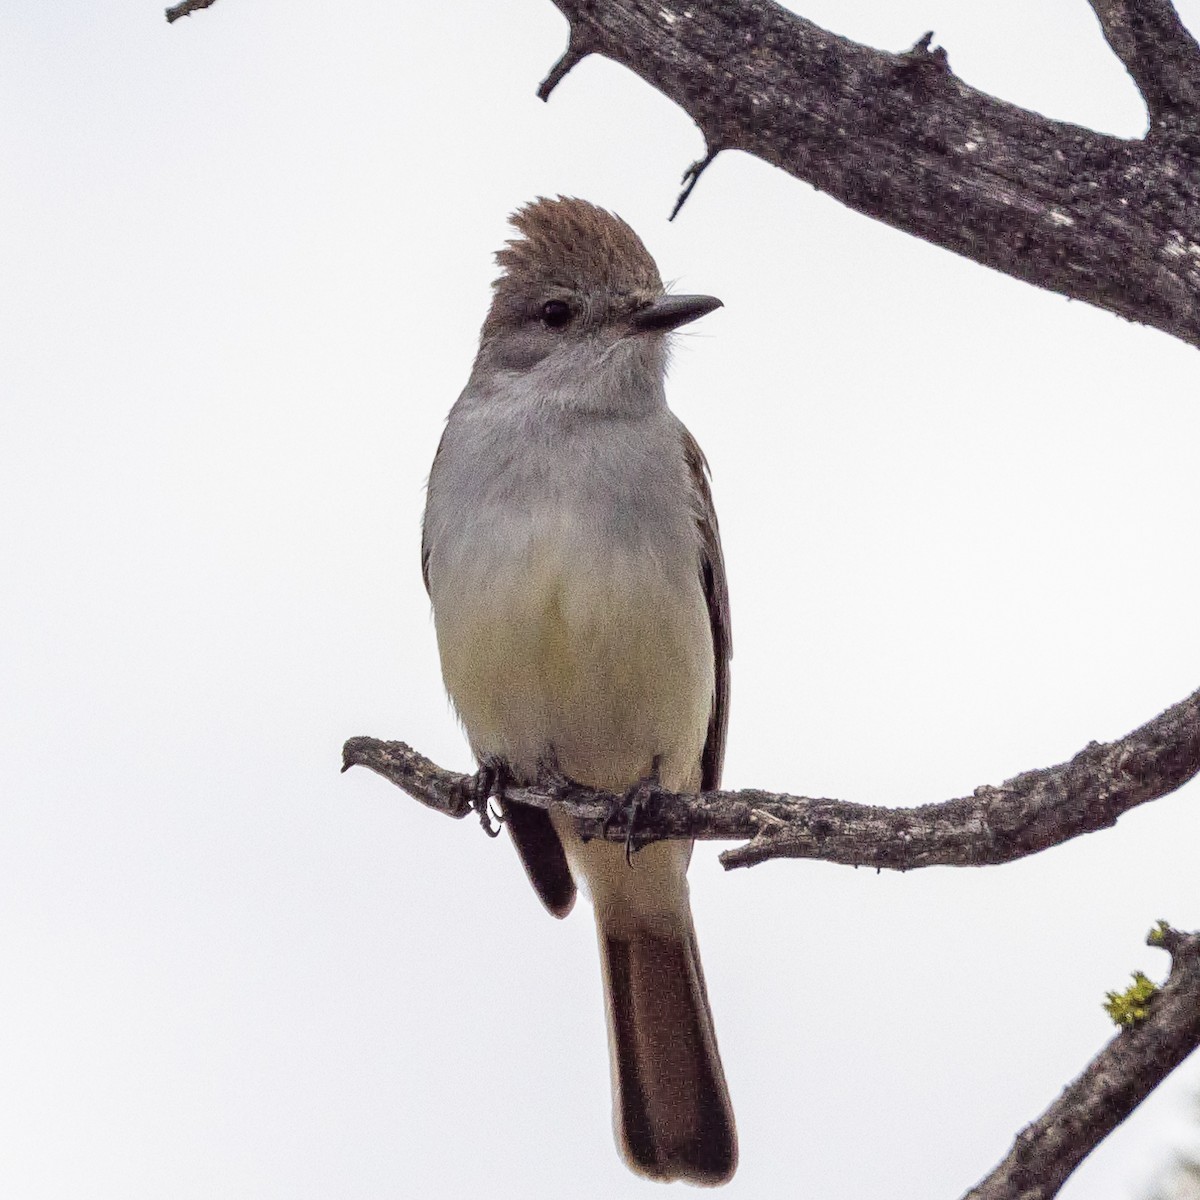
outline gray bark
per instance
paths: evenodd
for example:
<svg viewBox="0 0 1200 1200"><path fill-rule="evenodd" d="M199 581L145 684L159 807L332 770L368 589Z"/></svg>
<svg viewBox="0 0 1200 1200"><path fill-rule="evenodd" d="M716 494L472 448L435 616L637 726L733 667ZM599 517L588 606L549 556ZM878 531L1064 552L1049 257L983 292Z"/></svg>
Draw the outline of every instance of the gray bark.
<svg viewBox="0 0 1200 1200"><path fill-rule="evenodd" d="M598 53L627 67L687 111L707 141L708 155L689 170L680 205L715 154L732 147L748 152L823 190L853 209L1009 275L1165 331L1197 346L1200 338L1200 51L1167 0L1090 0L1107 38L1143 93L1151 120L1147 137L1128 141L1043 117L975 90L953 75L945 49L932 49L930 33L902 55L878 51L833 34L765 0L552 0L570 22L569 49L540 87L543 99L586 54Z"/></svg>
<svg viewBox="0 0 1200 1200"><path fill-rule="evenodd" d="M745 843L720 855L726 868L751 866L775 858L815 859L848 865L907 870L936 865L981 866L1011 861L1114 824L1122 813L1179 788L1200 772L1200 690L1122 738L1107 744L1093 742L1065 763L1027 771L997 786L982 784L971 795L913 808L894 808L788 795L760 790L714 791L692 796L656 791L638 812L631 832L629 807L618 797L552 781L538 787L507 790L507 797L540 808L558 804L571 813L583 834L637 845L656 838L741 840ZM405 744L358 736L345 742L342 769L361 764L390 780L426 805L456 818L473 811L471 777L441 769Z"/></svg>

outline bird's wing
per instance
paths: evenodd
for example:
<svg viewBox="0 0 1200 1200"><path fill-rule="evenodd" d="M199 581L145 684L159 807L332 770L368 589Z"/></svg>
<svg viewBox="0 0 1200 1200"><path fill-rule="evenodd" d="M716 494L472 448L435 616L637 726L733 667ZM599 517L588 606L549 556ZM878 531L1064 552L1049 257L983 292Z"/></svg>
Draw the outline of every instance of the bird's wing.
<svg viewBox="0 0 1200 1200"><path fill-rule="evenodd" d="M709 614L713 645L715 682L713 703L701 764L701 788L706 791L718 788L722 769L728 723L732 645L729 595L716 515L709 484L708 464L698 444L689 432L681 426L685 459L689 470L696 509L695 517L700 537L700 578Z"/></svg>
<svg viewBox="0 0 1200 1200"><path fill-rule="evenodd" d="M421 558L421 568L424 585L428 594L430 594L429 570L431 551L428 511L427 504L422 523ZM427 488L432 485L432 480L446 439L446 431L443 430L431 467Z"/></svg>

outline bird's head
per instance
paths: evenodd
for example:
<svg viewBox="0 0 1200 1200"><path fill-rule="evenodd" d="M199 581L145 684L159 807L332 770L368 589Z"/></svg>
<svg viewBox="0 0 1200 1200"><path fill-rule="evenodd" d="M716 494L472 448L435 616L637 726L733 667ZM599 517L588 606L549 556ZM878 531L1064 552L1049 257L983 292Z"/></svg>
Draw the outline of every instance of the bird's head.
<svg viewBox="0 0 1200 1200"><path fill-rule="evenodd" d="M606 374L644 371L660 382L666 366L666 334L722 305L712 296L667 294L655 262L636 233L618 216L583 200L561 197L537 200L518 209L510 219L519 234L495 255L503 272L495 282L493 301L482 329L477 369L551 375L596 371Z"/></svg>

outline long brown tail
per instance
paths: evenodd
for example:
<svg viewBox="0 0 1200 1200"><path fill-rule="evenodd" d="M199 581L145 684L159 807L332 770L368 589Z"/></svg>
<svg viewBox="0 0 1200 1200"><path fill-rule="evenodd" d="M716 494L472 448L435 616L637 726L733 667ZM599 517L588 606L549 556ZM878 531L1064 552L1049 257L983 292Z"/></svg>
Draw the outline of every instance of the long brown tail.
<svg viewBox="0 0 1200 1200"><path fill-rule="evenodd" d="M598 907L597 922L605 984L614 1088L614 1124L619 1147L631 1168L654 1179L717 1185L731 1179L737 1164L737 1144L733 1115L715 1037L690 911L685 906L671 928L629 928L628 922L606 920Z"/></svg>

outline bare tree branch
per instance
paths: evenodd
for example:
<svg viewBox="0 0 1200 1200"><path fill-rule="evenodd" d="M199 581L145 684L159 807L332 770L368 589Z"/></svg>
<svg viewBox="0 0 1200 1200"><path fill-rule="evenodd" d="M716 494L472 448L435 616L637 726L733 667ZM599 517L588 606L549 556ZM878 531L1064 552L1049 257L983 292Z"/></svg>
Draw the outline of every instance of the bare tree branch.
<svg viewBox="0 0 1200 1200"><path fill-rule="evenodd" d="M1152 128L1175 121L1195 129L1200 107L1200 48L1180 20L1170 0L1089 0L1110 46L1129 72L1146 102L1150 115Z"/></svg>
<svg viewBox="0 0 1200 1200"><path fill-rule="evenodd" d="M552 0L570 22L569 48L538 89L544 99L582 58L597 52L627 67L686 110L703 132L709 152L689 173L677 212L703 169L722 149L743 149L829 193L853 209L1017 278L1166 331L1200 347L1200 71L1196 44L1167 0L1089 0L1111 45L1142 91L1151 114L1152 138L1118 139L1043 117L970 88L952 74L944 48L933 48L928 34L903 55L878 51L834 35L766 0ZM209 5L215 0L188 0L167 10L168 21Z"/></svg>
<svg viewBox="0 0 1200 1200"><path fill-rule="evenodd" d="M695 796L656 792L650 808L635 818L634 844L661 838L750 840L720 856L726 868L750 866L775 858L815 859L849 865L906 870L935 865L978 866L1011 861L1114 824L1122 813L1179 788L1200 771L1200 690L1112 744L1091 743L1066 763L1023 773L997 787L983 785L969 796L914 808L891 808L773 793L755 789L710 792ZM471 811L465 776L439 768L405 744L357 736L343 745L343 769L362 764L393 782L427 806L458 818ZM624 842L628 833L628 808L611 794L553 784L507 790L508 798L544 809L555 803L571 813L583 835Z"/></svg>
<svg viewBox="0 0 1200 1200"><path fill-rule="evenodd" d="M166 18L168 23L173 23L182 17L189 16L194 12L209 8L216 0L182 0L184 1L166 9Z"/></svg>
<svg viewBox="0 0 1200 1200"><path fill-rule="evenodd" d="M1089 0L1106 38L1145 98L1151 127L1145 140L1123 140L1045 118L969 88L952 74L946 52L927 33L905 54L887 54L835 36L765 0L552 0L570 21L569 47L538 90L543 100L589 54L598 53L626 66L689 112L706 138L706 154L688 169L672 218L720 151L737 148L759 156L863 213L1004 273L1152 326L1200 347L1200 50L1168 0ZM1125 737L1108 744L1091 743L1070 760L940 804L901 810L747 790L690 796L658 792L631 834L635 845L660 837L744 840L721 856L727 869L787 856L899 870L934 865L983 865L1012 861L1114 823L1123 812L1175 790L1200 772L1200 695L1200 690ZM1090 1152L1200 1043L1200 936L1161 927L1151 939L1172 953L1170 978L1149 1003L1145 1018L1117 1035L1038 1120L1021 1132L1004 1161L962 1200L1049 1200ZM344 769L365 764L436 810L458 818L480 808L471 777L445 771L403 743L354 737L343 746ZM627 840L631 816L621 798L557 781L505 793L527 805L564 807L587 836ZM187 0L166 9L168 23L212 5L216 0Z"/></svg>
<svg viewBox="0 0 1200 1200"><path fill-rule="evenodd" d="M1195 47L1167 0L1092 0L1106 33L1146 94L1157 123L1153 139L1128 141L1048 119L970 88L952 74L944 49L932 49L929 34L905 54L884 53L830 33L766 0L644 0L553 0L570 22L570 49L538 91L544 98L582 56L596 52L624 65L682 107L702 129L711 156L733 147L753 154L826 191L851 208L1008 274L1165 331L1200 346L1200 138L1195 119Z"/></svg>
<svg viewBox="0 0 1200 1200"><path fill-rule="evenodd" d="M1054 1197L1080 1162L1140 1104L1200 1043L1200 935L1159 926L1147 941L1164 947L1173 955L1169 978L1149 1003L1147 1018L1120 1032L1042 1115L1018 1135L1008 1155L992 1174L964 1195L963 1200L1047 1200Z"/></svg>

